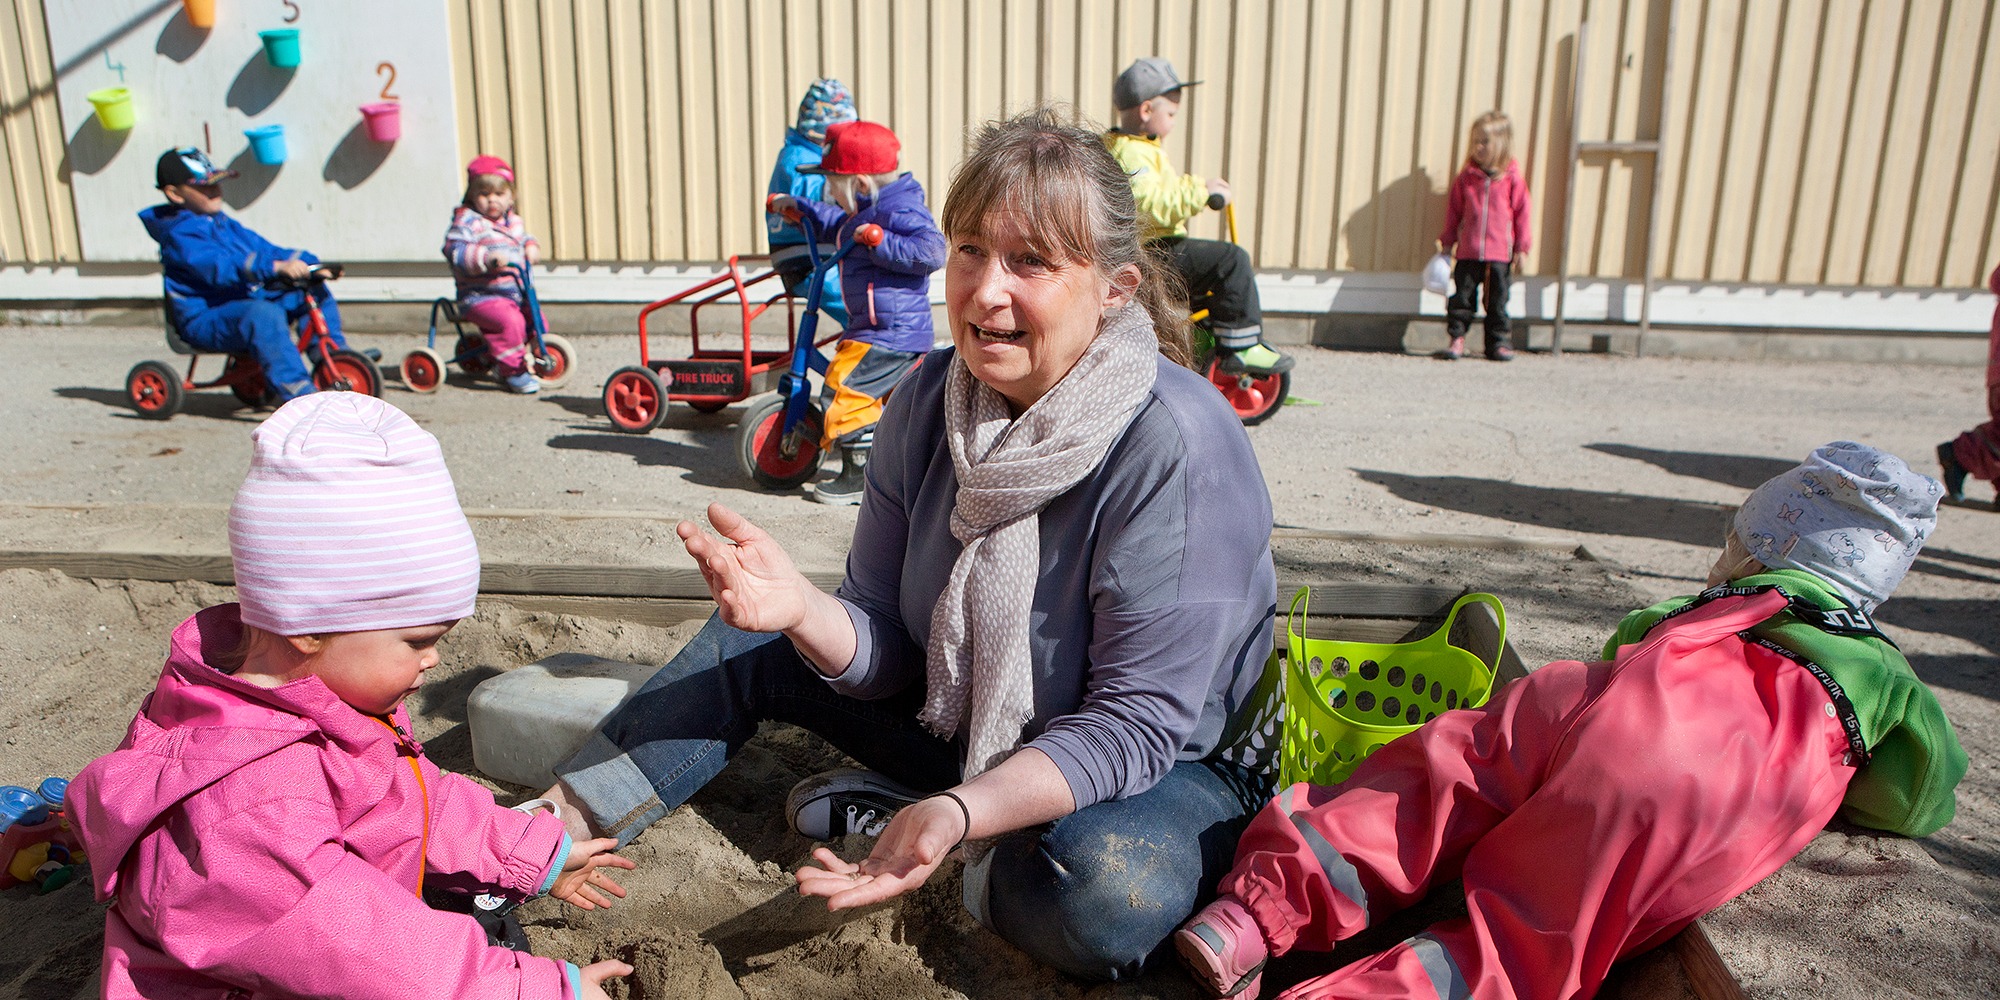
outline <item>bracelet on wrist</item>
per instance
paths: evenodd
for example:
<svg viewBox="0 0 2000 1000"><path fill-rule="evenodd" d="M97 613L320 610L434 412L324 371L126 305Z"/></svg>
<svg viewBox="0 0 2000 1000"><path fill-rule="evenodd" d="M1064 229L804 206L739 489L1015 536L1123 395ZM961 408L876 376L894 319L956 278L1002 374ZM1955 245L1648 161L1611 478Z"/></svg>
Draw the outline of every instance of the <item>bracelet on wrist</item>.
<svg viewBox="0 0 2000 1000"><path fill-rule="evenodd" d="M954 802L960 809L964 820L961 837L946 851L955 850L965 842L971 830L971 818L969 808L962 798L952 791L943 791L934 794L928 798L947 798Z"/></svg>

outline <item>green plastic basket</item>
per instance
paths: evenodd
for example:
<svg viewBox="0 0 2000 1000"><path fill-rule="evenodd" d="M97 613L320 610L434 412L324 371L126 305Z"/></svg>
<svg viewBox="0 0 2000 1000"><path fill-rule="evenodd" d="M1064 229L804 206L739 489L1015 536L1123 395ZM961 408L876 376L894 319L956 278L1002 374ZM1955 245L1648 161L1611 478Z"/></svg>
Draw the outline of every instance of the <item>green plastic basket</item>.
<svg viewBox="0 0 2000 1000"><path fill-rule="evenodd" d="M1449 642L1452 626L1460 610L1472 602L1489 605L1500 627L1497 649L1505 648L1505 612L1497 596L1484 593L1467 594L1454 602L1443 624L1428 636L1410 642L1384 643L1308 638L1303 634L1310 588L1300 588L1287 615L1287 654L1284 669L1284 721L1279 774L1284 787L1302 781L1325 785L1341 782L1373 751L1447 710L1483 706L1493 687L1493 670L1476 655Z"/></svg>

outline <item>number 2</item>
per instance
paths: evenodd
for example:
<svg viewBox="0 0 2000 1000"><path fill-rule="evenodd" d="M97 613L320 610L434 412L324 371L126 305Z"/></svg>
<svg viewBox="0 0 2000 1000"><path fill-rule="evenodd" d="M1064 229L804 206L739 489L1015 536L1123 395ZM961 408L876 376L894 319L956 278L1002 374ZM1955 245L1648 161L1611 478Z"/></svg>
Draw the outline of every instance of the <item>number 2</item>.
<svg viewBox="0 0 2000 1000"><path fill-rule="evenodd" d="M295 23L300 19L301 11L295 0L281 0L282 6L289 11L289 15L282 19L284 23Z"/></svg>
<svg viewBox="0 0 2000 1000"><path fill-rule="evenodd" d="M396 81L396 70L392 63L384 61L379 64L376 71L379 76L386 73L387 79L380 93L380 97L384 100L400 100L399 96L390 92Z"/></svg>

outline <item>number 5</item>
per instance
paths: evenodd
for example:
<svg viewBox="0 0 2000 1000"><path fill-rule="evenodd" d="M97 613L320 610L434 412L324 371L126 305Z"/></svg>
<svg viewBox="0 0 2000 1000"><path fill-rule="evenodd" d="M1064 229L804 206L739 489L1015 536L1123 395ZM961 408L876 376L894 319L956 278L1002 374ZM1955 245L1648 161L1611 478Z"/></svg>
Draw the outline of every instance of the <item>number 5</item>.
<svg viewBox="0 0 2000 1000"><path fill-rule="evenodd" d="M295 0L281 0L282 6L289 11L289 15L283 18L283 23L296 23L299 19L301 15L301 11Z"/></svg>

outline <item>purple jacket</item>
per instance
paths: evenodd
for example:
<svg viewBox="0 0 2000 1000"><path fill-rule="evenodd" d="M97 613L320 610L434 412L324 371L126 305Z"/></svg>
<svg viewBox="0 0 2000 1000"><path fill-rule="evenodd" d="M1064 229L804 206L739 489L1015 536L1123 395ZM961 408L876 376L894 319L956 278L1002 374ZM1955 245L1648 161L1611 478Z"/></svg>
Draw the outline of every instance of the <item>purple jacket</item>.
<svg viewBox="0 0 2000 1000"><path fill-rule="evenodd" d="M933 349L935 338L929 295L929 274L945 265L946 240L925 205L923 188L912 175L905 174L879 190L874 198L858 198L858 211L850 216L835 205L804 199L797 200L801 210L812 214L822 230L834 233L833 243L845 242L859 226L872 223L883 227L884 241L877 247L856 246L839 264L843 300L851 318L843 339L860 341L899 351L925 354Z"/></svg>
<svg viewBox="0 0 2000 1000"><path fill-rule="evenodd" d="M1456 260L1508 262L1515 253L1527 254L1531 245L1529 195L1517 163L1511 162L1497 176L1469 161L1450 187L1445 224L1439 239L1448 247L1454 247Z"/></svg>
<svg viewBox="0 0 2000 1000"><path fill-rule="evenodd" d="M98 900L116 899L106 914L102 997L496 997L554 1000L572 996L569 964L487 945L482 928L465 915L432 910L417 894L420 879L449 888L481 888L521 901L543 892L568 856L560 821L545 813L533 817L498 806L488 791L463 776L442 773L423 757L401 706L387 721L350 709L315 677L263 689L209 667L213 654L234 648L243 632L236 604L205 609L175 629L163 673L117 750L88 765L68 791L68 807L90 855Z"/></svg>

